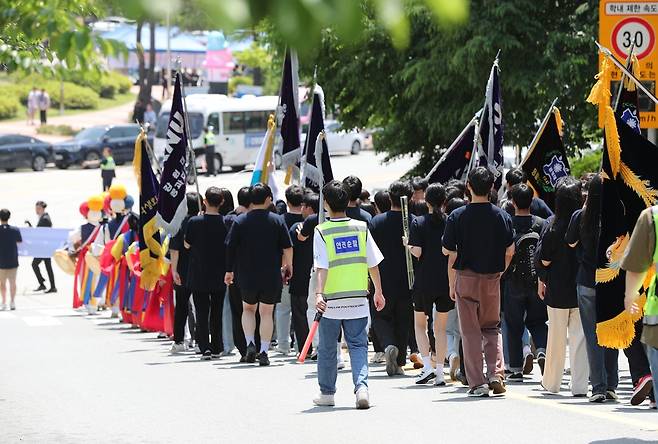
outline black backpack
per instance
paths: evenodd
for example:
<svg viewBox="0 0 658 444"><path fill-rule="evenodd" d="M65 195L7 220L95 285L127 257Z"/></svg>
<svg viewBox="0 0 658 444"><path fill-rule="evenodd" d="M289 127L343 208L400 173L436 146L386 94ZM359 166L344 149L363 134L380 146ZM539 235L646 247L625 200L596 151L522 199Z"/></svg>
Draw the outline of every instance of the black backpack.
<svg viewBox="0 0 658 444"><path fill-rule="evenodd" d="M538 274L535 265L535 257L543 224L543 220L535 216L532 216L532 225L528 230L516 233L514 242L515 246L515 252L511 262L509 271L512 278L517 282L525 287L530 288L536 287Z"/></svg>

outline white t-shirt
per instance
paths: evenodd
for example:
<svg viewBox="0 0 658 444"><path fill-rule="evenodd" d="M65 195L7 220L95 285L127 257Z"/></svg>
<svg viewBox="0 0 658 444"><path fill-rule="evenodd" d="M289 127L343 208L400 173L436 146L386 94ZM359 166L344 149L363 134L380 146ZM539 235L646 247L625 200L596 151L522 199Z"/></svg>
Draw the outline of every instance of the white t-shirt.
<svg viewBox="0 0 658 444"><path fill-rule="evenodd" d="M327 308L323 316L330 319L355 319L364 318L369 316L369 309L368 298L364 297L357 297L327 301ZM319 234L316 226L314 233L314 268L319 268L328 269L328 259L325 240ZM379 264L384 258L368 230L366 237L366 247L367 267L371 268ZM342 218L332 220L336 222L346 221L350 218Z"/></svg>

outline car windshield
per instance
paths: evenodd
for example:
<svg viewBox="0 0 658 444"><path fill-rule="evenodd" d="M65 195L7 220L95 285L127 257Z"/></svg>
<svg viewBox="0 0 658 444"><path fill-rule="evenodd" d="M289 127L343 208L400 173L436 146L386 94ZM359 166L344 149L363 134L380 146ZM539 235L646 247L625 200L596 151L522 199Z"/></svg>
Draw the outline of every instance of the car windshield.
<svg viewBox="0 0 658 444"><path fill-rule="evenodd" d="M92 127L84 129L77 134L74 139L78 141L87 140L99 140L106 132L107 128L103 126L101 127Z"/></svg>
<svg viewBox="0 0 658 444"><path fill-rule="evenodd" d="M188 113L189 126L190 125L191 138L194 139L198 138L202 133L204 125L204 121L203 114L199 113ZM166 134L169 121L170 112L162 112L158 118L157 122L156 133L155 137L160 138L166 138Z"/></svg>

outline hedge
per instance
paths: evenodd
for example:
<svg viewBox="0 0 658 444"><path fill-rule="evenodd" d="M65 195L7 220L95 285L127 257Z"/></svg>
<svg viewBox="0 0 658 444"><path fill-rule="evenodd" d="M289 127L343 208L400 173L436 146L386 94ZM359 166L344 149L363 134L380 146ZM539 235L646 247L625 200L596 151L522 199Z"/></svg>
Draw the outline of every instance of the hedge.
<svg viewBox="0 0 658 444"><path fill-rule="evenodd" d="M109 71L99 74L88 72L83 74L78 72L68 73L65 79L78 85L90 88L98 94L102 98L113 98L117 94L126 94L130 90L132 83L129 78L115 71Z"/></svg>
<svg viewBox="0 0 658 444"><path fill-rule="evenodd" d="M571 169L571 176L578 178L586 173L595 173L599 171L602 157L602 150L592 151L579 158L570 158L569 161Z"/></svg>
<svg viewBox="0 0 658 444"><path fill-rule="evenodd" d="M15 117L18 111L20 104L18 100L15 96L0 94L0 119L6 119L10 118Z"/></svg>
<svg viewBox="0 0 658 444"><path fill-rule="evenodd" d="M238 85L249 85L249 86L253 85L253 78L246 76L234 76L229 79L228 86L228 90L230 94L235 93Z"/></svg>
<svg viewBox="0 0 658 444"><path fill-rule="evenodd" d="M50 97L52 108L59 108L60 88L60 82L56 80L47 80L40 76L33 75L20 79L19 83L11 85L3 85L3 88L8 88L7 91L14 91L21 103L26 107L28 95L32 87L43 88L46 90ZM97 108L99 103L98 96L92 89L68 82L64 82L64 105L66 109L93 109Z"/></svg>

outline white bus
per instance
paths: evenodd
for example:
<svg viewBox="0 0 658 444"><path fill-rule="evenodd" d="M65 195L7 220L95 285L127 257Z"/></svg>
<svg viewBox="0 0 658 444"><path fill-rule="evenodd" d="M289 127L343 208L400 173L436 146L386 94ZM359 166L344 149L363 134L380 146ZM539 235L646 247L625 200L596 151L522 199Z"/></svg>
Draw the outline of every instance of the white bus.
<svg viewBox="0 0 658 444"><path fill-rule="evenodd" d="M195 152L197 169L205 164L203 137L204 126L212 126L215 134L215 171L220 172L223 166L228 166L237 171L244 169L246 165L254 163L260 146L267 130L268 115L275 113L278 102L278 96L244 96L240 98L230 98L225 95L213 94L191 94L186 97L189 124L193 148ZM155 155L161 163L164 156L166 141L166 136L171 105L171 99L163 104L158 118L154 143Z"/></svg>

